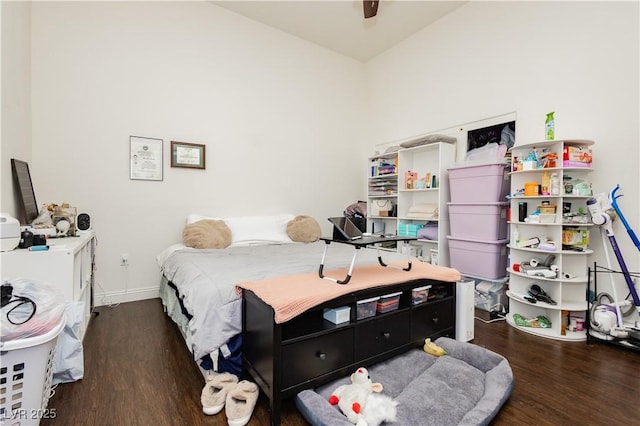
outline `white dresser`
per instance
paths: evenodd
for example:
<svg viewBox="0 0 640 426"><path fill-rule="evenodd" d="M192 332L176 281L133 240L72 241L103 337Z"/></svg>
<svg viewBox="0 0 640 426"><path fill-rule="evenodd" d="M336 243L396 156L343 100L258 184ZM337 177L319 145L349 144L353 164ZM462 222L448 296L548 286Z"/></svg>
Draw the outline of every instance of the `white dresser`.
<svg viewBox="0 0 640 426"><path fill-rule="evenodd" d="M83 320L80 331L80 339L84 337L91 316L92 298L92 289L94 274L94 261L96 242L95 234L91 231L75 237L48 239L47 243L51 248L47 251L31 251L24 249L16 249L12 251L0 253L0 276L3 281L9 279L24 278L51 283L62 291L66 301L84 301L84 311Z"/></svg>

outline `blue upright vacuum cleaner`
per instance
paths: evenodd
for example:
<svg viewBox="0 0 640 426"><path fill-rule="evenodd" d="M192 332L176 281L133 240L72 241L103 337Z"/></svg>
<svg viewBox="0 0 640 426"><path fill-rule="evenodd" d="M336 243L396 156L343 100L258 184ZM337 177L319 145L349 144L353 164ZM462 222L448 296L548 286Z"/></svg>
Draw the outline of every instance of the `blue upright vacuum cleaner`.
<svg viewBox="0 0 640 426"><path fill-rule="evenodd" d="M606 234L619 265L633 301L621 300L617 297L616 287L611 273L611 279L613 298L608 304L602 303L603 298L612 299L608 294L599 294L591 310L591 334L595 337L605 340L624 339L628 338L633 341L640 342L640 327L637 321L634 326L627 326L623 323L621 307L634 305L636 310L640 315L640 298L634 284L617 242L613 229L612 224L616 216L620 218L636 247L640 250L640 242L623 215L617 201L620 196L615 194L620 188L617 184L609 193L608 205L604 205L607 200L595 198L589 199L586 203L592 218L593 223L600 226L605 233L601 233L604 247L606 246L605 239ZM611 262L608 252L605 248L605 255L609 268L612 269Z"/></svg>
<svg viewBox="0 0 640 426"><path fill-rule="evenodd" d="M610 202L616 213L625 227L629 236L636 247L640 252L640 241L635 233L627 221L620 208L617 202L618 197L619 199L623 195L616 195L616 192L620 189L620 185L616 185L610 193Z"/></svg>

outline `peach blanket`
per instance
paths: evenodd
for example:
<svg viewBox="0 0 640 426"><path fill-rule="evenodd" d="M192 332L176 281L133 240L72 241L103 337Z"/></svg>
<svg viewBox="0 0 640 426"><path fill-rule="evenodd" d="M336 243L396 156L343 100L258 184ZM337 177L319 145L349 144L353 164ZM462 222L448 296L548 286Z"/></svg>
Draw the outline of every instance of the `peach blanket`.
<svg viewBox="0 0 640 426"><path fill-rule="evenodd" d="M276 323L283 323L306 311L311 308L334 298L363 289L394 284L419 279L430 279L451 282L456 282L461 279L461 275L456 269L419 262L412 262L412 269L408 271L376 265L371 265L354 268L349 284L342 285L319 277L317 272L297 275L289 275L257 281L244 282L236 285L236 291L240 296L243 289L251 290L261 299L274 309ZM324 276L340 279L345 279L348 269L338 269L324 272ZM389 265L406 266L406 262L394 262Z"/></svg>

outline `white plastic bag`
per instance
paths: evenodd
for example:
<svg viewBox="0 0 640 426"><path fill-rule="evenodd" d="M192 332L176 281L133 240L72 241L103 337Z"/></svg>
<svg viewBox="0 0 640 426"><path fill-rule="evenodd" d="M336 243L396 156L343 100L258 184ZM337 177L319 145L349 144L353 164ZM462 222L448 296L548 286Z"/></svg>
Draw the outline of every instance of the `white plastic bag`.
<svg viewBox="0 0 640 426"><path fill-rule="evenodd" d="M56 327L63 318L65 307L64 297L59 289L49 283L23 278L18 278L3 282L3 286L11 285L11 294L0 310L0 322L1 328L0 341L7 341L27 338L44 334Z"/></svg>
<svg viewBox="0 0 640 426"><path fill-rule="evenodd" d="M507 145L500 145L496 143L488 143L481 147L473 149L467 152L465 159L465 164L471 163L488 164L504 162L504 157L507 150Z"/></svg>
<svg viewBox="0 0 640 426"><path fill-rule="evenodd" d="M44 205L39 212L38 216L33 220L32 225L45 225L52 226L52 217L51 212L46 205Z"/></svg>
<svg viewBox="0 0 640 426"><path fill-rule="evenodd" d="M84 369L83 346L80 337L80 328L83 321L85 303L81 301L76 302L68 302L65 309L66 319L66 325L62 332L58 337L55 353L55 360L52 384L71 382L82 379L84 374Z"/></svg>

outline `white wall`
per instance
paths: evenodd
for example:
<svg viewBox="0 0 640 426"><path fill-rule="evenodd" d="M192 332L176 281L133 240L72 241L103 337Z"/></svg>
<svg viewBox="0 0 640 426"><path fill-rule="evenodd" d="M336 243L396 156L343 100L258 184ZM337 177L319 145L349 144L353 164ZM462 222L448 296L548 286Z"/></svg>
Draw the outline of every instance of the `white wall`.
<svg viewBox="0 0 640 426"><path fill-rule="evenodd" d="M499 116L516 117L519 144L542 140L545 113L555 110L557 137L595 139L595 189L604 191L619 182L626 196L620 201L634 229L639 230L638 166L638 3L601 2L472 2L363 66L358 63L206 3L59 3L39 2L32 5L32 79L33 129L32 170L39 202L69 202L92 214L98 237L98 304L103 289L109 300L128 300L153 295L160 274L153 258L164 247L179 240L184 217L191 212L230 215L287 211L310 214L322 221L364 194L364 166L375 145ZM164 182L128 180L128 137L132 134L165 140ZM170 139L207 144L207 171L170 169L168 148ZM631 269L640 270L638 254L616 223L621 245ZM131 267L119 268L119 253L130 253ZM365 88L360 82L363 72L368 80Z"/></svg>
<svg viewBox="0 0 640 426"><path fill-rule="evenodd" d="M15 158L26 161L31 161L31 81L30 70L31 56L30 52L31 32L31 4L27 2L8 2L4 1L0 3L1 25L1 98L2 110L0 120L1 133L0 166L0 211L10 214L16 218L18 213L14 197L10 159Z"/></svg>
<svg viewBox="0 0 640 426"><path fill-rule="evenodd" d="M595 139L593 185L595 192L607 192L616 184L620 184L624 195L619 203L636 233L640 232L639 103L639 2L470 2L394 48L375 58L367 64L369 104L372 110L369 131L371 145L396 140L494 116L515 112L517 123L516 140L521 144L544 140L545 113L555 111L557 139ZM614 225L617 238L630 270L640 271L640 255L618 220ZM596 253L592 260L606 266L597 230L593 236Z"/></svg>
<svg viewBox="0 0 640 426"><path fill-rule="evenodd" d="M362 64L205 2L75 2L62 3L34 2L32 22L33 158L32 172L39 202L67 202L91 214L98 241L96 303L156 296L160 274L154 258L162 249L180 240L186 214L197 213L224 216L289 212L314 216L328 232L327 216L340 215L345 207L361 197L365 174L356 165L364 157L360 113L363 103ZM129 135L164 139L164 180L160 182L129 180ZM170 169L170 140L206 144L207 170ZM119 267L120 253L129 253L130 267Z"/></svg>

